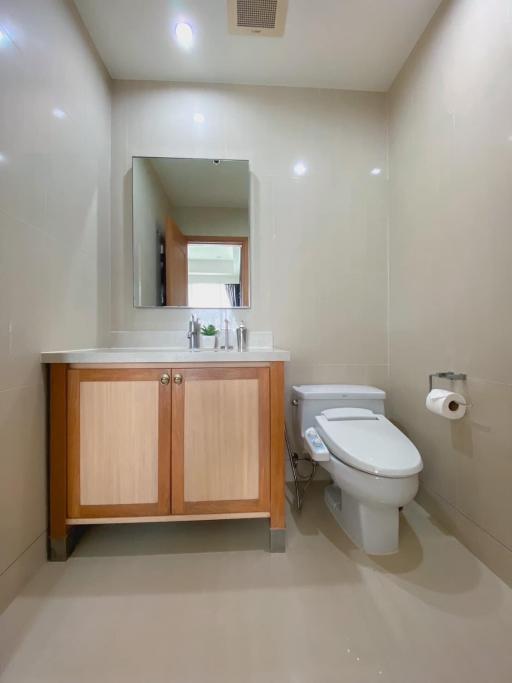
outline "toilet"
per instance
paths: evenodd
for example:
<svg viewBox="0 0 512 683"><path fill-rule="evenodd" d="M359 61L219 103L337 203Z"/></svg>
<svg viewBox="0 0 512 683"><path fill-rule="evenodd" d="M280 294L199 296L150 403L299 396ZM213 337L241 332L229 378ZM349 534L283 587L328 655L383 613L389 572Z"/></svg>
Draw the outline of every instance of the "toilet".
<svg viewBox="0 0 512 683"><path fill-rule="evenodd" d="M423 466L420 454L411 441L384 416L385 392L375 387L358 385L302 385L293 387L294 427L297 439L305 449L331 476L334 483L325 489L325 502L338 523L355 544L368 554L385 555L397 552L399 545L399 509L411 501L417 493L419 482L418 476Z"/></svg>

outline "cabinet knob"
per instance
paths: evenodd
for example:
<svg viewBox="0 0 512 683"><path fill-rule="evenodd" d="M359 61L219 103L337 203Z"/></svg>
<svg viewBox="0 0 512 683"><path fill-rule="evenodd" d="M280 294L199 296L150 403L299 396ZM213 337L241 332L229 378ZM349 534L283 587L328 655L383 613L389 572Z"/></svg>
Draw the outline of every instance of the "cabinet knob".
<svg viewBox="0 0 512 683"><path fill-rule="evenodd" d="M160 379L161 384L166 385L168 385L170 381L170 377L169 374L166 373L162 375Z"/></svg>
<svg viewBox="0 0 512 683"><path fill-rule="evenodd" d="M183 378L181 374L176 374L173 379L174 383L178 385L182 384L183 380Z"/></svg>

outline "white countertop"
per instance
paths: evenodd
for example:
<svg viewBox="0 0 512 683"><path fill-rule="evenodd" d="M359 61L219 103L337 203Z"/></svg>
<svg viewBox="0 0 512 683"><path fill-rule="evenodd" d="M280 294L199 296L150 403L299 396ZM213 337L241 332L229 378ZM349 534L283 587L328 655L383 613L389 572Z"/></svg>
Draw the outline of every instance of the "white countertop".
<svg viewBox="0 0 512 683"><path fill-rule="evenodd" d="M238 362L257 362L290 361L290 351L278 349L250 349L244 352L216 350L202 350L192 351L181 348L146 348L97 348L42 352L41 357L42 363L104 364L115 363L158 363L169 364L173 363Z"/></svg>

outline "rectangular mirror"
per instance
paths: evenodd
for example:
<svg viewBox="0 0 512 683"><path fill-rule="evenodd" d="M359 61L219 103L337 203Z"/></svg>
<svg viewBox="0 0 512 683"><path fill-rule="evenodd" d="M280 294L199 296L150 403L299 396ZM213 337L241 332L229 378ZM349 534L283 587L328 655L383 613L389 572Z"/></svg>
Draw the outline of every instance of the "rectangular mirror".
<svg viewBox="0 0 512 683"><path fill-rule="evenodd" d="M250 182L248 161L241 160L134 157L132 170L133 198L134 303L136 307L236 308L249 306L250 298L249 252L250 246Z"/></svg>

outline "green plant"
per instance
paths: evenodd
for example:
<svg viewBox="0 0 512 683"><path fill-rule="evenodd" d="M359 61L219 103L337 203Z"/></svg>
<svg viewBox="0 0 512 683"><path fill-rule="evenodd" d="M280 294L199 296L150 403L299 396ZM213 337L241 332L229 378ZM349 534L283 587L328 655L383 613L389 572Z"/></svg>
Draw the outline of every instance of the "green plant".
<svg viewBox="0 0 512 683"><path fill-rule="evenodd" d="M218 332L217 328L212 324L208 324L210 325L203 325L201 328L201 334L204 336L215 336Z"/></svg>

